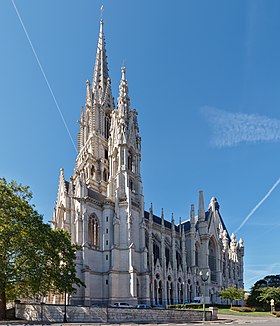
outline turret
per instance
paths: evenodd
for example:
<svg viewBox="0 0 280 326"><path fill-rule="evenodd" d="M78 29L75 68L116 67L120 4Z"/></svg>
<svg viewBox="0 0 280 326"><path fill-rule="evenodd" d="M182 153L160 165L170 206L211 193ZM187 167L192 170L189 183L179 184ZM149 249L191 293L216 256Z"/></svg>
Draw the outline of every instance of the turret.
<svg viewBox="0 0 280 326"><path fill-rule="evenodd" d="M199 198L198 215L198 221L201 222L205 221L205 215L204 202L203 191L199 191Z"/></svg>
<svg viewBox="0 0 280 326"><path fill-rule="evenodd" d="M108 196L114 198L116 189L120 198L130 198L137 205L142 206L142 184L140 171L141 151L141 140L139 133L136 110L130 108L130 99L128 93L128 84L126 78L126 69L122 66L122 75L119 87L118 109L113 111L112 116L109 144L110 175L110 179Z"/></svg>

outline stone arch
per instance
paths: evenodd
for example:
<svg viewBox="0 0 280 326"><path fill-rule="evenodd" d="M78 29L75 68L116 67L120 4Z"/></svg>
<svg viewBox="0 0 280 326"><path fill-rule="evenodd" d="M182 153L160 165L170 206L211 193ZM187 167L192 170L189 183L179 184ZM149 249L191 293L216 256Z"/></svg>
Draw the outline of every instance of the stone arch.
<svg viewBox="0 0 280 326"><path fill-rule="evenodd" d="M155 275L154 280L154 300L156 305L162 305L162 297L163 289L162 284L163 286L161 274L158 271Z"/></svg>
<svg viewBox="0 0 280 326"><path fill-rule="evenodd" d="M183 303L184 301L184 285L182 281L181 277L179 277L177 283L177 287L178 299L178 303Z"/></svg>

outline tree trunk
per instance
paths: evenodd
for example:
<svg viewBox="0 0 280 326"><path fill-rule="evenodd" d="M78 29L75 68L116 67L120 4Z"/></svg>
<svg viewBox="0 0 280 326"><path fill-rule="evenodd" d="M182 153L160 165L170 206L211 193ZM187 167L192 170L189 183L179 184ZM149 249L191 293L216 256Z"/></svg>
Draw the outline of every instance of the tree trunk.
<svg viewBox="0 0 280 326"><path fill-rule="evenodd" d="M0 292L0 320L6 319L6 294L4 290L1 294Z"/></svg>

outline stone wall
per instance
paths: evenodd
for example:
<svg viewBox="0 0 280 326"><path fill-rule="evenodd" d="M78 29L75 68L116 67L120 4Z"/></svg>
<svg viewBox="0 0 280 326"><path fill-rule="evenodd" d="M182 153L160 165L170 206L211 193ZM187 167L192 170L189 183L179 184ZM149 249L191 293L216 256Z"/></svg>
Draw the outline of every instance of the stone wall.
<svg viewBox="0 0 280 326"><path fill-rule="evenodd" d="M201 310L160 309L111 308L76 306L70 306L70 305L66 307L67 309L67 322L82 322L111 323L123 323L130 322L139 323L143 322L150 323L163 323L201 321L203 316L203 311ZM64 305L28 304L16 304L15 311L16 318L31 321L62 322L64 314ZM206 311L206 320L212 320L212 311Z"/></svg>

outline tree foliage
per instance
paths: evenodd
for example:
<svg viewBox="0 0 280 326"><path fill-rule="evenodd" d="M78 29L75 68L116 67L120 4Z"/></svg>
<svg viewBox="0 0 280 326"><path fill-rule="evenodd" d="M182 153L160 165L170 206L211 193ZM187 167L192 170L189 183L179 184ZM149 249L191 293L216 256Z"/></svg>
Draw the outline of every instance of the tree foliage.
<svg viewBox="0 0 280 326"><path fill-rule="evenodd" d="M250 306L260 307L264 309L265 310L270 310L270 303L267 301L263 299L261 301L261 297L262 293L266 293L267 292L262 292L263 289L270 288L279 288L280 286L280 275L268 275L262 279L258 280L253 286L250 291L250 295L248 296L247 305ZM275 303L277 303L276 297L274 300L276 300Z"/></svg>
<svg viewBox="0 0 280 326"><path fill-rule="evenodd" d="M68 293L74 290L73 285L81 285L82 283L76 276L74 260L76 251L80 248L72 244L68 233L62 230L57 230L53 231L48 224L44 224L42 216L38 214L33 205L29 204L32 197L29 187L18 184L14 181L8 183L4 178L0 178L0 319L5 317L6 302L21 297L27 298L38 294L44 296L49 292L63 292L66 286Z"/></svg>
<svg viewBox="0 0 280 326"><path fill-rule="evenodd" d="M265 302L269 304L270 306L270 302L272 298L276 304L280 302L280 287L265 287L263 288L258 289L259 293L259 294L258 298L260 302Z"/></svg>
<svg viewBox="0 0 280 326"><path fill-rule="evenodd" d="M244 292L245 291L241 288L230 287L225 289L221 291L220 290L219 296L225 300L229 300L231 303L231 307L234 300L242 300L243 298Z"/></svg>

